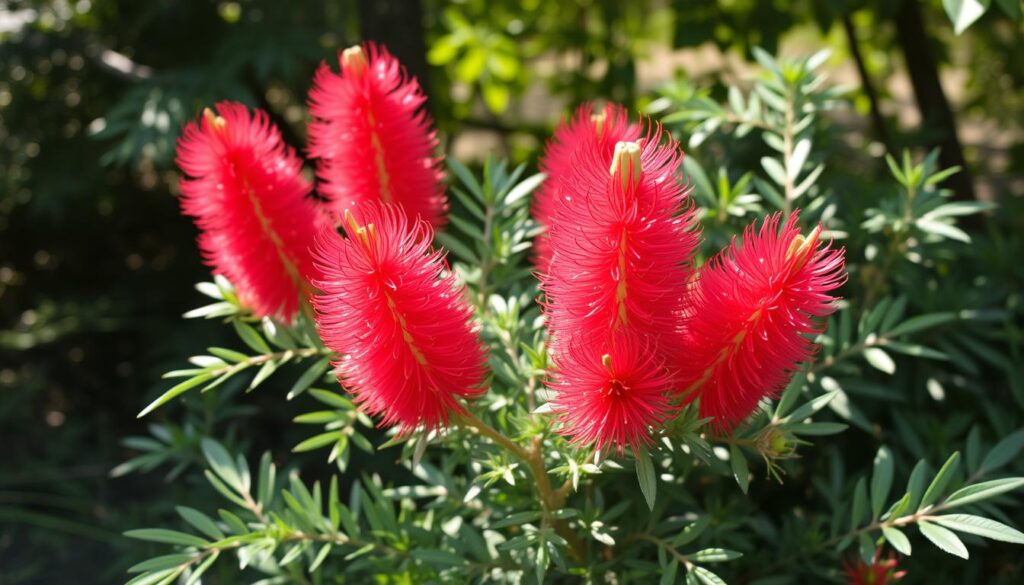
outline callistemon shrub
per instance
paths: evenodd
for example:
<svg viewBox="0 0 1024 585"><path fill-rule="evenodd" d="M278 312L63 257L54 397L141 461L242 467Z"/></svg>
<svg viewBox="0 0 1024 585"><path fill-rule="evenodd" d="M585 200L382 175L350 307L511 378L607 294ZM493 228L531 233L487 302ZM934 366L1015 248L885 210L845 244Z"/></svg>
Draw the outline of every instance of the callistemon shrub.
<svg viewBox="0 0 1024 585"><path fill-rule="evenodd" d="M898 365L889 352L906 353L906 360L949 358L909 337L952 322L948 312L904 316L908 297L886 297L885 271L862 265L855 280L843 237L862 222L869 234L900 234L919 212L942 229L896 242L882 267L893 271L912 248L918 261L945 236L962 234L952 221L970 210L944 202L934 157L892 165L905 206L894 223L842 218L817 185L825 165L812 152L812 133L829 129L815 114L832 98L814 71L821 59L766 63L785 73L758 81L749 98L734 88L728 110L700 95L662 123L613 102L586 103L557 127L540 155L538 175L488 158L479 174L457 160L447 160L448 181L421 86L384 47L367 44L341 51L336 64L322 64L311 84L309 145L286 145L267 114L236 103L213 104L185 126L178 146L182 211L196 221L198 249L215 277L196 288L216 301L187 314L227 322L240 339L232 348L211 347L168 376L184 378L142 411L184 401L189 423L153 425L153 438L130 442L145 452L122 469L149 469L171 462L173 478L199 467L206 482L181 482L182 490L203 490L221 500L207 507L178 505L179 520L127 534L168 548L131 568L135 585L239 581L267 583L721 583L888 582L915 575L909 557L922 539L965 559L970 553L959 535L1024 544L1001 510L1024 480L1000 474L1024 446L1024 431L1008 433L987 451L981 435L969 440L964 462L877 429L844 390L867 364L891 375ZM716 132L726 141L732 132L760 131L776 154L764 157L755 195L748 172L736 187L724 169L715 188L701 164L682 150ZM256 436L232 429L252 395L234 393L242 383L294 420L294 427L266 424ZM853 424L866 442L895 441L845 453L827 443ZM256 464L244 451L252 443L272 447ZM315 169L317 195L303 168ZM322 430L290 437L311 425Z"/></svg>

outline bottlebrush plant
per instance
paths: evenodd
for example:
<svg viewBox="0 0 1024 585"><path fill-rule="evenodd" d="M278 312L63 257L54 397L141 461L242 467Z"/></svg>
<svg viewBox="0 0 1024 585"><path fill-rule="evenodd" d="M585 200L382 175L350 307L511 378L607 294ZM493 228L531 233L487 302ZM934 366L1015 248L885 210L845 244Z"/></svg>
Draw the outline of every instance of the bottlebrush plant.
<svg viewBox="0 0 1024 585"><path fill-rule="evenodd" d="M323 64L310 93L309 155L317 167L319 199L313 199L299 160L262 113L234 103L215 104L186 127L178 146L183 212L195 219L202 254L215 277L196 288L216 301L185 316L222 320L238 333L238 348L210 347L167 378L184 378L145 407L140 416L185 397L186 424L161 423L126 443L145 452L115 469L115 475L172 463L171 479L198 467L220 502L204 510L179 505L170 527L132 530L128 536L168 547L131 568L133 585L257 580L261 583L405 582L782 583L818 582L879 583L914 577L911 529L943 551L966 558L979 538L1024 544L1005 512L1024 477L1004 477L1024 445L1019 415L993 413L990 426L974 425L960 457L954 430L943 445L923 439L924 427L901 414L900 428L883 427L872 400L906 401L904 387L935 394L964 381L919 362L978 369L961 347L992 314L952 310L906 286L908 273L927 280L968 236L953 220L988 207L947 201L933 152L921 162L888 160L895 180L878 202L848 202L822 181L826 156L811 148L834 133L824 115L842 96L820 82L821 56L781 62L759 51L766 73L747 95L733 88L725 107L685 84L671 87L650 107L666 124L615 105L584 105L554 132L534 176L489 158L479 175L452 159L445 179L422 92L385 48L366 45L341 52L339 74ZM323 428L291 449L327 453L315 460L283 456L277 430L256 438L229 431L240 388L272 393L280 409L310 408L293 422ZM738 180L722 165L716 186L704 169L753 131L773 153ZM254 441L274 446L255 462L243 453ZM843 432L859 434L854 449L836 449ZM1013 400L1024 406L1020 386L1008 367ZM704 156L684 155L681 139Z"/></svg>

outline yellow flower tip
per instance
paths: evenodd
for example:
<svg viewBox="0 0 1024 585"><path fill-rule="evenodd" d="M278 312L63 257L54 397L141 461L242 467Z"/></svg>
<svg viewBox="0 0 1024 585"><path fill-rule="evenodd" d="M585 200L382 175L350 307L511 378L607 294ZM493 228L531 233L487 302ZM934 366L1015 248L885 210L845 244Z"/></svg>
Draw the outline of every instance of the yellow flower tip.
<svg viewBox="0 0 1024 585"><path fill-rule="evenodd" d="M367 67L367 61L364 51L360 45L357 45L344 49L341 56L341 65L343 69L347 73L355 75L360 75Z"/></svg>
<svg viewBox="0 0 1024 585"><path fill-rule="evenodd" d="M590 119L595 128L597 135L600 136L603 134L604 124L607 118L606 111L601 112L596 114L591 114Z"/></svg>
<svg viewBox="0 0 1024 585"><path fill-rule="evenodd" d="M368 248L370 243L376 240L376 232L375 225L371 223L365 226L360 226L351 211L346 209L344 213L344 221L349 227L348 231L351 237L355 239Z"/></svg>
<svg viewBox="0 0 1024 585"><path fill-rule="evenodd" d="M214 130L218 132L223 131L226 127L226 123L225 119L216 114L209 108L204 108L203 115L208 125Z"/></svg>
<svg viewBox="0 0 1024 585"><path fill-rule="evenodd" d="M612 162L610 168L610 174L614 177L619 176L624 190L639 183L640 176L642 172L641 157L641 149L639 144L635 142L629 142L621 141L616 144Z"/></svg>
<svg viewBox="0 0 1024 585"><path fill-rule="evenodd" d="M610 354L604 354L601 359L604 367L610 371L611 371L612 367L611 357Z"/></svg>
<svg viewBox="0 0 1024 585"><path fill-rule="evenodd" d="M800 234L794 237L787 251L787 259L795 260L797 268L802 267L811 255L819 243L822 227L819 223L808 236Z"/></svg>

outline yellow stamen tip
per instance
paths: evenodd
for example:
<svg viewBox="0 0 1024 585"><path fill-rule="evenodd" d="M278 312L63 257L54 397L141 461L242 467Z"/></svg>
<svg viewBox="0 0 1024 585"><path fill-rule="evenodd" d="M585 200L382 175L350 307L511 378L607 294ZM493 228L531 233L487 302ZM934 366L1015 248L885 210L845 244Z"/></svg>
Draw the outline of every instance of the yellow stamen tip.
<svg viewBox="0 0 1024 585"><path fill-rule="evenodd" d="M609 370L611 370L612 366L611 358L610 354L604 354L601 359L602 361L603 366Z"/></svg>
<svg viewBox="0 0 1024 585"><path fill-rule="evenodd" d="M620 177L623 189L627 189L631 185L635 186L639 181L640 176L642 172L641 157L641 149L639 144L635 142L627 142L623 141L616 144L610 170L610 175Z"/></svg>
<svg viewBox="0 0 1024 585"><path fill-rule="evenodd" d="M360 75L367 67L367 62L365 54L361 46L357 45L343 50L341 57L341 64L343 69L348 73L356 75Z"/></svg>
<svg viewBox="0 0 1024 585"><path fill-rule="evenodd" d="M820 236L822 228L819 223L808 236L800 234L794 237L787 251L786 259L792 259L802 266L817 246L820 240Z"/></svg>
<svg viewBox="0 0 1024 585"><path fill-rule="evenodd" d="M590 119L595 128L596 132L598 136L602 135L604 128L604 124L607 118L606 111L601 112L596 114L591 114Z"/></svg>
<svg viewBox="0 0 1024 585"><path fill-rule="evenodd" d="M225 119L216 114L209 108L204 108L203 115L208 124L216 131L222 131L226 127L226 123Z"/></svg>

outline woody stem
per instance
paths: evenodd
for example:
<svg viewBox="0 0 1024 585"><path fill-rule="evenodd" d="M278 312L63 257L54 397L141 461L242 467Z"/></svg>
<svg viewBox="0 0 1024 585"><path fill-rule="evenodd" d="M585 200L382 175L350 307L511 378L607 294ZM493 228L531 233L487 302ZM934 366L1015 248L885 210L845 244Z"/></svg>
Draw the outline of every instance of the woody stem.
<svg viewBox="0 0 1024 585"><path fill-rule="evenodd" d="M490 439L527 465L535 479L538 496L541 504L545 523L549 524L568 543L571 554L576 560L584 559L583 545L564 520L555 518L552 514L560 508L564 501L564 495L553 490L543 459L542 442L540 437L535 438L532 448L528 450L519 445L469 411L465 411L456 418L456 422L465 427L474 429Z"/></svg>

